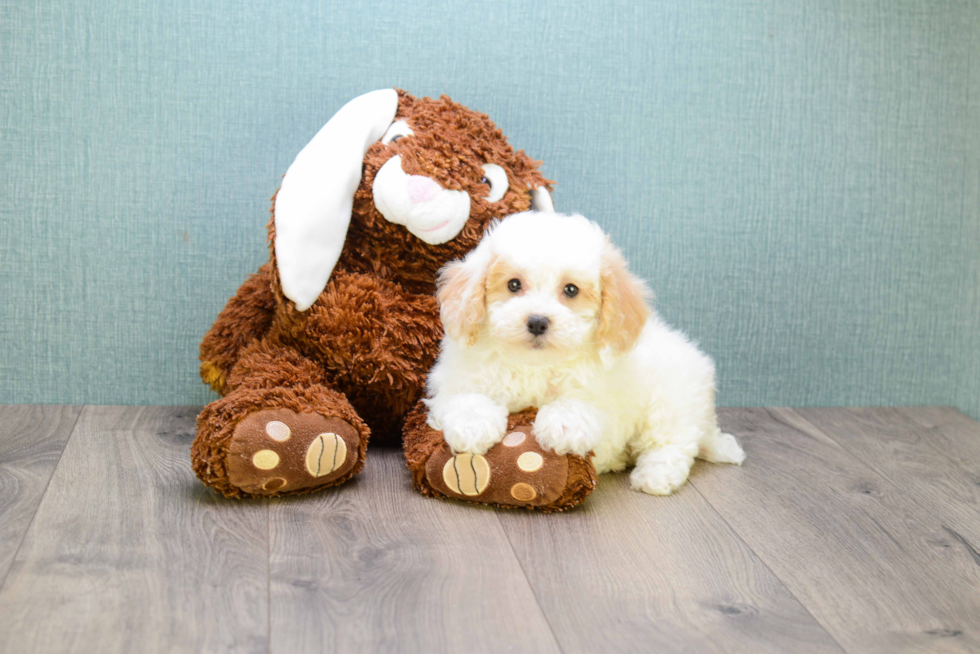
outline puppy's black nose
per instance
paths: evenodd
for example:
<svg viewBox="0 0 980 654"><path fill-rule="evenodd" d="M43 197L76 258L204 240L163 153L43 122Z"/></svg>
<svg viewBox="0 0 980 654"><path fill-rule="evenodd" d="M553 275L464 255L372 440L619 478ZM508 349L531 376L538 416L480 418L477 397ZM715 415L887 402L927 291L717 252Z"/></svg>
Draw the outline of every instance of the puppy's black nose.
<svg viewBox="0 0 980 654"><path fill-rule="evenodd" d="M547 317L538 315L530 315L527 320L527 328L534 336L539 336L545 333L550 323L549 319Z"/></svg>

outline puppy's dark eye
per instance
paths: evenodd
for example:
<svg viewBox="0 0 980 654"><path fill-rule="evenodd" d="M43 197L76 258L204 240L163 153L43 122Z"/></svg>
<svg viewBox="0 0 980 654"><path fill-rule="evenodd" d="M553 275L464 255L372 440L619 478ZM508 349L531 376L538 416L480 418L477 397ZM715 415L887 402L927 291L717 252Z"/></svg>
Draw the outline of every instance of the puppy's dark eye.
<svg viewBox="0 0 980 654"><path fill-rule="evenodd" d="M512 293L516 293L520 291L522 287L520 280L515 278L508 281L507 286Z"/></svg>
<svg viewBox="0 0 980 654"><path fill-rule="evenodd" d="M485 185L491 186L491 190L492 189L492 185L490 181L487 177L483 176L480 180L481 185L482 184L487 184Z"/></svg>
<svg viewBox="0 0 980 654"><path fill-rule="evenodd" d="M395 135L390 139L390 143L394 143L398 141L401 137L402 139L402 135Z"/></svg>
<svg viewBox="0 0 980 654"><path fill-rule="evenodd" d="M563 290L564 295L569 298L574 298L579 292L579 288L573 284L567 284Z"/></svg>

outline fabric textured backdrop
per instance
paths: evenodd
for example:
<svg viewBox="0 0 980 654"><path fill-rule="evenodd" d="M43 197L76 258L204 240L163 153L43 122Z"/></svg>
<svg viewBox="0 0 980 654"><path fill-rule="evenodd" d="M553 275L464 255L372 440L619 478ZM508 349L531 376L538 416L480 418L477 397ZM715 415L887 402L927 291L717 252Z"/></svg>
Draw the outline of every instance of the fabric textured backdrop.
<svg viewBox="0 0 980 654"><path fill-rule="evenodd" d="M395 85L420 95L446 94L489 115L556 180L558 210L578 211L604 224L657 293L660 312L700 342L719 364L719 403L733 405L952 404L980 418L980 3L919 0L612 2L319 2L73 0L69 2L5 2L0 9L0 347L0 402L201 403L212 397L196 376L198 340L239 283L267 257L264 232L270 197L295 154L342 103L367 90Z"/></svg>

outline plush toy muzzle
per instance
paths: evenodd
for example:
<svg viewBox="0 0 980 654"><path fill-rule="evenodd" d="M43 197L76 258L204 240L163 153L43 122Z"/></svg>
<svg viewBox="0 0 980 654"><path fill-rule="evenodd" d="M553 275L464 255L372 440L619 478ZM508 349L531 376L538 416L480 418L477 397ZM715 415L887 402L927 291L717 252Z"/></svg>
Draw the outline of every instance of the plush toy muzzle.
<svg viewBox="0 0 980 654"><path fill-rule="evenodd" d="M395 155L386 162L377 173L372 189L375 205L385 219L395 224L403 225L415 236L430 245L440 245L455 238L466 223L470 215L470 195L464 191L445 189L436 181L422 175L408 175L403 171L401 155Z"/></svg>

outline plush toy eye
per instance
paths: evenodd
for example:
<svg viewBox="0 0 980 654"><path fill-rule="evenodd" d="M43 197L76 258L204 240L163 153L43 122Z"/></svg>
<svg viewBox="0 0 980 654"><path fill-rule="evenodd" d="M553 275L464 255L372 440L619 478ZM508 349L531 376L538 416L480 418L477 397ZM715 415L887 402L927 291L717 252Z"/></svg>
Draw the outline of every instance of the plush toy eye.
<svg viewBox="0 0 980 654"><path fill-rule="evenodd" d="M573 284L567 284L563 290L564 295L569 298L574 298L579 292L579 288Z"/></svg>
<svg viewBox="0 0 980 654"><path fill-rule="evenodd" d="M413 131L403 119L392 123L380 141L385 145L389 145L404 136L414 135Z"/></svg>
<svg viewBox="0 0 980 654"><path fill-rule="evenodd" d="M494 164L484 164L482 168L485 174L481 182L490 186L490 194L483 199L489 202L496 202L503 198L508 189L509 185L506 172L501 166Z"/></svg>
<svg viewBox="0 0 980 654"><path fill-rule="evenodd" d="M515 278L508 281L507 287L512 293L516 293L520 291L522 287L520 280Z"/></svg>

